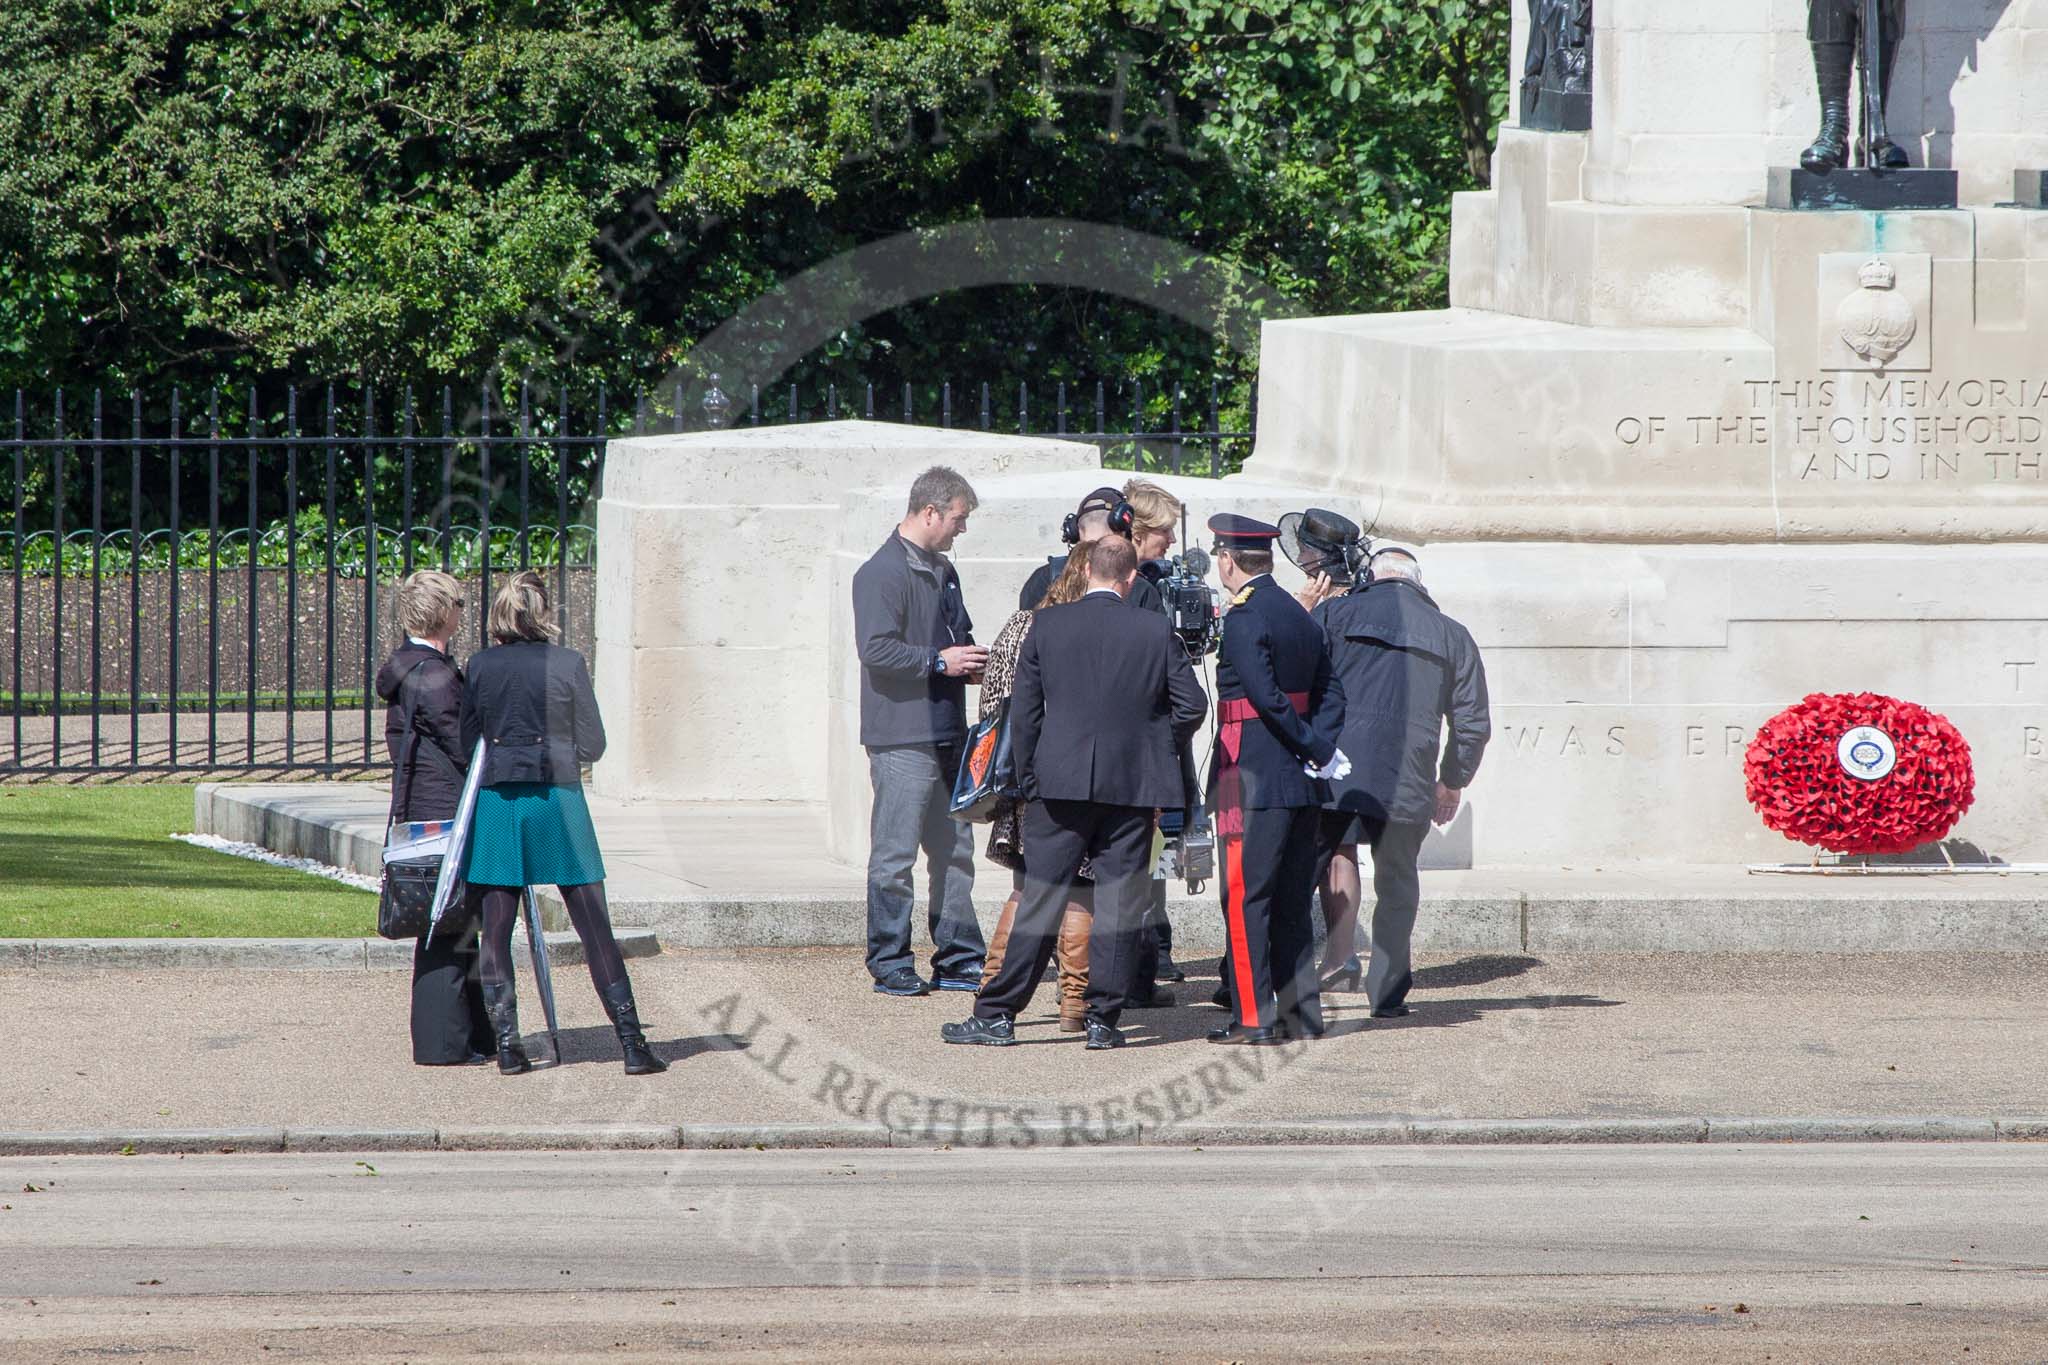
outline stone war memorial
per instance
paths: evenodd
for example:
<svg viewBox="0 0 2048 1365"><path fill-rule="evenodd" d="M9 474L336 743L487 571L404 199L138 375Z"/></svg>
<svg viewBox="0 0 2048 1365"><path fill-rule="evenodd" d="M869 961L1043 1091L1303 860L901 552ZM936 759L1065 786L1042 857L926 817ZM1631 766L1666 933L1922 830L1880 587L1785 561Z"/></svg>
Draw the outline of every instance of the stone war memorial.
<svg viewBox="0 0 2048 1365"><path fill-rule="evenodd" d="M1502 128L1492 189L1457 200L1449 309L1435 313L1275 321L1263 333L1260 440L1247 476L1354 496L1383 534L1420 542L1433 591L1478 634L1494 686L1496 737L1475 794L1474 853L1481 862L1790 861L1806 852L1764 829L1741 795L1743 752L1760 723L1809 692L1879 692L1921 703L1953 720L1975 753L1978 798L1956 834L2011 862L2048 857L2048 659L2043 653L2048 575L2048 233L2039 171L2048 158L2048 5L1982 0L1879 6L1901 20L1885 111L1912 171L1807 173L1800 163L1822 121L1806 0L1733 0L1710 6L1599 0L1591 12L1591 129ZM1773 198L1797 170L1806 180L1853 179L1881 205L1895 174L1946 182L1950 208L1785 207Z"/></svg>
<svg viewBox="0 0 2048 1365"><path fill-rule="evenodd" d="M1431 841L1430 866L1806 862L1810 851L1768 830L1744 798L1743 757L1759 725L1808 694L1874 692L1918 703L1954 721L1975 757L1978 799L1955 835L2009 863L2048 860L2048 853L2048 238L2048 98L2036 78L2048 57L2048 7L2038 0L1884 4L1870 43L1831 46L1819 0L1731 0L1704 8L1637 0L1519 6L1510 108L1489 190L1457 199L1448 310L1269 321L1263 331L1257 449L1240 476L1167 482L1190 503L1192 540L1217 509L1266 517L1318 503L1419 550L1430 590L1475 632L1491 677L1495 738L1465 814ZM803 802L822 806L835 859L864 858L867 776L854 731L849 575L896 520L914 470L943 459L974 480L982 503L957 551L972 613L987 639L1095 470L1094 451L1074 443L850 423L622 441L614 445L603 508L598 675L622 737L596 774L600 794L630 800ZM711 508L736 524L747 556L783 565L791 601L764 619L752 570L683 569L688 524ZM1842 165L1812 172L1816 131L1840 139ZM1854 83L1865 65L1889 75L1881 101ZM1951 200L1938 209L1885 207L1903 193ZM1830 64L1852 59L1847 111ZM1874 114L1890 137L1863 141Z"/></svg>

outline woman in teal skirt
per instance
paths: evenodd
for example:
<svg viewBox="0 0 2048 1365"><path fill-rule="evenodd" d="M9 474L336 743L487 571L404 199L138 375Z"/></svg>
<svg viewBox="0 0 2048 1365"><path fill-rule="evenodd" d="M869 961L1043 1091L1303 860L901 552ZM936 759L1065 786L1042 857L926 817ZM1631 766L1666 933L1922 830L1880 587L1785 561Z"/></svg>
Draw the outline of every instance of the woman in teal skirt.
<svg viewBox="0 0 2048 1365"><path fill-rule="evenodd" d="M470 657L461 713L461 747L468 754L480 737L490 742L477 798L466 869L468 883L482 892L481 988L497 1041L500 1071L512 1075L532 1069L520 1039L510 945L525 886L557 885L583 947L592 980L621 1041L627 1074L647 1074L668 1069L650 1050L639 1021L627 971L606 909L603 862L581 786L581 767L600 758L607 743L584 656L560 646L545 583L536 572L515 574L495 596L487 624L495 645Z"/></svg>

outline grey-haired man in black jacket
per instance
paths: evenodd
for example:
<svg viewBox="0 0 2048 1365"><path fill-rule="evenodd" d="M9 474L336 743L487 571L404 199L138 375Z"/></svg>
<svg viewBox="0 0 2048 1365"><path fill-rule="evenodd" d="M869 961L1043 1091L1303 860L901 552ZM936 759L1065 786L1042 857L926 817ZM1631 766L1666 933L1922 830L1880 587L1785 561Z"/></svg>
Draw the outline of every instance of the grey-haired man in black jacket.
<svg viewBox="0 0 2048 1365"><path fill-rule="evenodd" d="M931 990L978 990L986 950L972 904L974 827L950 818L951 795L967 730L965 691L986 666L988 650L975 644L956 569L946 556L978 502L969 483L954 470L935 465L914 481L903 522L853 577L854 631L861 661L860 738L869 755L873 800L867 885L868 965L877 993L920 996ZM933 946L931 982L916 973L911 938L915 862L921 848L929 864L928 924Z"/></svg>
<svg viewBox="0 0 2048 1365"><path fill-rule="evenodd" d="M1364 589L1319 604L1311 615L1324 631L1336 679L1345 693L1345 720L1340 746L1352 760L1351 772L1330 785L1318 842L1318 883L1336 851L1366 842L1373 851L1375 905L1369 931L1372 956L1363 981L1375 1017L1408 1014L1405 1001L1412 984L1410 941L1420 902L1418 859L1430 823L1449 824L1480 764L1492 731L1485 671L1475 642L1466 628L1443 613L1422 585L1418 563L1407 551L1389 546L1372 557L1373 581ZM1348 945L1355 926L1355 906L1349 916L1330 915L1329 937ZM1446 723L1451 742L1441 747Z"/></svg>

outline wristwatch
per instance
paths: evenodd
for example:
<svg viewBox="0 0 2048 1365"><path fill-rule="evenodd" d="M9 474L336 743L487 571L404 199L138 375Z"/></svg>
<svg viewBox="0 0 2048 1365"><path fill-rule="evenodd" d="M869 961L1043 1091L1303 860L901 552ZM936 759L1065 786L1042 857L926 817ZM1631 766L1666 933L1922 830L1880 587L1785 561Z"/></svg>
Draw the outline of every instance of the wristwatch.
<svg viewBox="0 0 2048 1365"><path fill-rule="evenodd" d="M942 652L935 650L932 659L932 671L936 674L944 676L947 672L947 667Z"/></svg>

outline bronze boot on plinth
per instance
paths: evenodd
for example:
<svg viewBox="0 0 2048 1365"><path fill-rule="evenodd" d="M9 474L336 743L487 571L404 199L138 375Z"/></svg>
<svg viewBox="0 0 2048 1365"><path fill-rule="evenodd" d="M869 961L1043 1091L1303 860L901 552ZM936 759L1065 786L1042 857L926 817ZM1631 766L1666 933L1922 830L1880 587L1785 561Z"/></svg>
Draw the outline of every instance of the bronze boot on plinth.
<svg viewBox="0 0 2048 1365"><path fill-rule="evenodd" d="M1850 88L1853 76L1854 44L1847 42L1814 42L1812 46L1819 89L1821 112L1821 127L1817 137L1801 156L1801 165L1810 172L1821 174L1846 167L1850 147Z"/></svg>
<svg viewBox="0 0 2048 1365"><path fill-rule="evenodd" d="M1906 152L1886 133L1885 112L1902 26L1902 0L1809 0L1809 39L1812 44L1823 120L1816 140L1801 157L1801 165L1812 174L1825 174L1848 166L1851 86L1861 56L1864 137L1869 144L1857 146L1857 165L1893 171L1911 166Z"/></svg>

